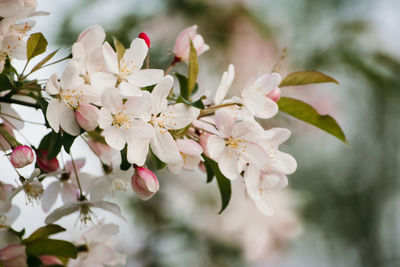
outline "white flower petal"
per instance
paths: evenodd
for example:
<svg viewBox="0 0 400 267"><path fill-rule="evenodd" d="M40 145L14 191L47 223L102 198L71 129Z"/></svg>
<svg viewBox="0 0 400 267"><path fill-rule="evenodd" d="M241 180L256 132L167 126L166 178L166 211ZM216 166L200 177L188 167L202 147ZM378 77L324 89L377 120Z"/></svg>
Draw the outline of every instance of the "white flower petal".
<svg viewBox="0 0 400 267"><path fill-rule="evenodd" d="M152 103L152 99L151 94L147 91L143 91L141 96L139 97L129 97L126 102L125 105L127 112L132 113L133 113L135 117L138 117L145 113L150 113Z"/></svg>
<svg viewBox="0 0 400 267"><path fill-rule="evenodd" d="M131 83L123 81L123 82L120 83L118 87L120 92L122 96L128 97L133 96L141 96L143 93L143 91L137 86Z"/></svg>
<svg viewBox="0 0 400 267"><path fill-rule="evenodd" d="M234 121L232 117L227 110L223 109L220 109L215 112L215 124L217 128L217 129L221 131L224 137L228 137L232 135L231 134L234 124Z"/></svg>
<svg viewBox="0 0 400 267"><path fill-rule="evenodd" d="M113 126L104 130L105 140L108 145L117 150L121 150L123 149L127 139L126 136L126 130L118 127L117 126Z"/></svg>
<svg viewBox="0 0 400 267"><path fill-rule="evenodd" d="M45 88L46 92L51 95L54 95L58 94L60 89L57 77L57 74L53 73L55 74L51 75Z"/></svg>
<svg viewBox="0 0 400 267"><path fill-rule="evenodd" d="M41 201L42 207L45 212L49 211L54 204L61 189L59 181L54 181L48 186L42 196L42 200Z"/></svg>
<svg viewBox="0 0 400 267"><path fill-rule="evenodd" d="M222 174L227 178L231 180L233 180L237 179L239 175L238 170L238 156L233 153L227 152L226 151L218 161L218 166Z"/></svg>
<svg viewBox="0 0 400 267"><path fill-rule="evenodd" d="M68 182L64 182L61 189L61 196L64 203L66 203L76 201L79 195L78 187L77 186L73 184ZM82 175L81 175L79 177L82 181Z"/></svg>
<svg viewBox="0 0 400 267"><path fill-rule="evenodd" d="M159 127L154 127L154 137L151 141L151 146L152 150L157 157L162 161L166 163L179 164L182 159L174 139L168 131Z"/></svg>
<svg viewBox="0 0 400 267"><path fill-rule="evenodd" d="M217 160L222 156L225 150L225 146L226 144L225 140L215 135L211 135L207 140L207 151L209 155L212 159Z"/></svg>
<svg viewBox="0 0 400 267"><path fill-rule="evenodd" d="M112 114L116 114L118 112L118 108L122 109L123 105L122 97L121 97L120 93L116 89L112 87L109 87L104 89L101 99L103 106L109 110Z"/></svg>
<svg viewBox="0 0 400 267"><path fill-rule="evenodd" d="M66 132L71 135L76 136L80 134L80 128L75 118L75 114L74 111L65 104L61 104L60 106L59 104L59 113L60 127Z"/></svg>
<svg viewBox="0 0 400 267"><path fill-rule="evenodd" d="M49 103L46 112L46 117L48 121L51 128L57 133L59 132L60 120L61 112L62 108L61 107L66 105L57 99L52 99Z"/></svg>
<svg viewBox="0 0 400 267"><path fill-rule="evenodd" d="M128 82L133 84L138 87L144 87L152 85L157 83L161 81L164 75L164 71L159 69L143 69L145 70L140 70L132 73L132 74L127 77Z"/></svg>
<svg viewBox="0 0 400 267"><path fill-rule="evenodd" d="M166 110L162 113L160 117L163 119L164 123L165 126L170 128L173 129L181 129L185 127L194 121L198 116L200 112L200 110L196 108L186 105L182 103L178 103L178 104L168 106Z"/></svg>
<svg viewBox="0 0 400 267"><path fill-rule="evenodd" d="M127 154L127 158L130 163L133 163L138 165L139 166L143 166L146 160L147 154L148 154L149 146L150 141L141 139L131 139L129 140L128 141Z"/></svg>
<svg viewBox="0 0 400 267"><path fill-rule="evenodd" d="M122 216L121 211L119 206L113 203L106 201L100 201L102 202L92 203L92 205L93 207L102 209L108 211L113 214L124 220L127 220Z"/></svg>
<svg viewBox="0 0 400 267"><path fill-rule="evenodd" d="M108 72L115 74L117 74L119 73L118 62L118 58L116 53L107 41L103 45L103 53L105 68Z"/></svg>
<svg viewBox="0 0 400 267"><path fill-rule="evenodd" d="M93 202L98 202L102 200L106 195L112 187L112 183L111 179L105 176L97 178L92 182L92 185L90 191L90 200Z"/></svg>
<svg viewBox="0 0 400 267"><path fill-rule="evenodd" d="M124 64L128 65L129 70L132 67L139 69L141 68L145 59L147 55L148 49L148 47L146 43L143 39L139 38L135 38L131 43L130 48L126 50L124 55L123 58Z"/></svg>
<svg viewBox="0 0 400 267"><path fill-rule="evenodd" d="M189 155L196 156L200 156L203 152L203 150L201 146L196 142L190 139L180 139L176 140L176 143L180 152Z"/></svg>
<svg viewBox="0 0 400 267"><path fill-rule="evenodd" d="M260 181L260 169L254 165L250 164L247 168L244 175L244 179L246 187L248 193L251 198L255 199L259 197Z"/></svg>
<svg viewBox="0 0 400 267"><path fill-rule="evenodd" d="M216 93L214 97L214 103L218 105L219 104L220 104L225 97L232 84L233 80L235 76L235 72L234 67L232 64L230 64L227 71L225 72L224 72L219 85L216 91Z"/></svg>
<svg viewBox="0 0 400 267"><path fill-rule="evenodd" d="M155 86L151 94L153 102L152 113L156 115L162 111L166 109L168 103L167 98L173 85L174 81L172 76L171 75L167 75Z"/></svg>
<svg viewBox="0 0 400 267"><path fill-rule="evenodd" d="M110 112L105 108L101 108L99 112L99 124L100 128L105 129L112 125L113 119L113 118Z"/></svg>
<svg viewBox="0 0 400 267"><path fill-rule="evenodd" d="M56 209L52 212L46 217L45 222L46 224L50 224L53 223L61 218L79 210L81 206L81 203L77 202L69 202L71 203L66 203L66 204Z"/></svg>

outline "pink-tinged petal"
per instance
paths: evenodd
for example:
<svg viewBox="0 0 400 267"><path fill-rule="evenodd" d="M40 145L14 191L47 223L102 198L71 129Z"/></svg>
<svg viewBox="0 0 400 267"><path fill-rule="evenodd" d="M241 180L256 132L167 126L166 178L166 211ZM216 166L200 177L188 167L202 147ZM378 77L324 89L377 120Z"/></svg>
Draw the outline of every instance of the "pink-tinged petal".
<svg viewBox="0 0 400 267"><path fill-rule="evenodd" d="M57 77L57 74L52 74L54 75L51 75L45 88L46 92L50 95L54 95L58 94L60 89L59 84Z"/></svg>
<svg viewBox="0 0 400 267"><path fill-rule="evenodd" d="M227 110L223 109L220 109L215 112L215 124L217 128L217 129L221 131L223 135L223 137L227 137L231 136L233 127L234 125L234 121L232 117Z"/></svg>
<svg viewBox="0 0 400 267"><path fill-rule="evenodd" d="M278 111L278 105L273 100L266 96L261 96L253 95L255 96L244 97L243 99L246 107L255 117L263 119L267 119L272 117L276 115Z"/></svg>
<svg viewBox="0 0 400 267"><path fill-rule="evenodd" d="M200 110L182 103L180 103L173 105L169 105L165 111L160 115L160 117L163 122L165 126L171 129L181 129L185 127L191 123L199 116Z"/></svg>
<svg viewBox="0 0 400 267"><path fill-rule="evenodd" d="M65 104L57 99L52 99L48 105L46 112L46 117L48 121L50 126L54 131L58 133L59 131L60 123L60 119L62 108L63 110L62 106L65 106Z"/></svg>
<svg viewBox="0 0 400 267"><path fill-rule="evenodd" d="M56 209L52 212L46 217L45 222L46 224L50 224L53 223L61 218L79 210L81 206L81 203L79 202L69 202L71 203L66 203L66 204Z"/></svg>
<svg viewBox="0 0 400 267"><path fill-rule="evenodd" d="M159 127L154 127L154 137L151 141L151 146L152 150L157 157L162 161L166 163L179 164L182 159L174 139L168 131Z"/></svg>
<svg viewBox="0 0 400 267"><path fill-rule="evenodd" d="M105 70L113 74L117 74L119 73L119 69L118 58L116 53L107 41L103 45L103 52L104 64Z"/></svg>
<svg viewBox="0 0 400 267"><path fill-rule="evenodd" d="M61 188L58 180L54 182L52 182L46 189L42 196L41 205L42 203L42 209L46 212L48 212L54 204L57 198Z"/></svg>
<svg viewBox="0 0 400 267"><path fill-rule="evenodd" d="M117 150L121 150L123 149L127 139L125 129L120 128L115 126L113 126L104 130L105 140L108 145Z"/></svg>
<svg viewBox="0 0 400 267"><path fill-rule="evenodd" d="M255 143L251 142L243 142L245 143L240 143L239 146L238 150L241 155L246 159L246 161L250 163L261 167L268 163L269 158L267 152L259 145Z"/></svg>
<svg viewBox="0 0 400 267"><path fill-rule="evenodd" d="M74 184L68 182L64 182L62 185L61 190L61 196L64 203L72 202L77 200L79 196L79 191L78 187Z"/></svg>
<svg viewBox="0 0 400 267"><path fill-rule="evenodd" d="M154 131L152 126L150 124L138 119L136 119L127 130L127 137L131 139L143 139L147 140L151 139L154 135Z"/></svg>
<svg viewBox="0 0 400 267"><path fill-rule="evenodd" d="M76 136L80 134L80 128L75 118L75 114L74 111L65 104L61 104L63 105L59 105L60 111L59 109L60 115L59 113L60 119L60 126L64 131L73 136Z"/></svg>
<svg viewBox="0 0 400 267"><path fill-rule="evenodd" d="M150 113L151 108L152 104L152 99L151 94L147 91L143 91L141 96L137 97L129 97L124 105L125 105L127 112L132 113L133 113L135 117L139 117L143 114L148 113Z"/></svg>
<svg viewBox="0 0 400 267"><path fill-rule="evenodd" d="M175 42L173 53L174 52L175 56L180 58L181 60L186 61L187 61L188 57L188 48L190 48L190 43L189 39L193 39L197 33L197 25L193 25L193 26L188 27L181 31L177 37L177 38Z"/></svg>
<svg viewBox="0 0 400 267"><path fill-rule="evenodd" d="M276 147L277 147L284 142L290 137L291 133L292 132L288 129L284 128L273 128L264 132L263 136L264 138L262 143L268 145L266 144L271 144Z"/></svg>
<svg viewBox="0 0 400 267"><path fill-rule="evenodd" d="M227 178L231 180L233 180L237 179L239 175L238 170L238 156L233 153L225 152L222 156L218 161L218 166L222 174Z"/></svg>
<svg viewBox="0 0 400 267"><path fill-rule="evenodd" d="M21 168L26 166L30 164L34 161L34 154L32 149L31 147L22 145L23 146L18 146L14 148L10 156L10 161L15 168Z"/></svg>
<svg viewBox="0 0 400 267"><path fill-rule="evenodd" d="M38 256L38 257L44 266L63 265L63 263L60 259L55 256L49 255L40 255L42 256Z"/></svg>
<svg viewBox="0 0 400 267"><path fill-rule="evenodd" d="M255 199L259 197L260 183L260 169L254 165L250 164L247 168L244 175L244 179L246 187L247 192L251 198Z"/></svg>
<svg viewBox="0 0 400 267"><path fill-rule="evenodd" d="M154 88L151 94L153 103L152 104L152 114L156 115L162 111L166 109L168 103L167 98L170 92L173 85L174 81L173 77L170 75L166 75Z"/></svg>
<svg viewBox="0 0 400 267"><path fill-rule="evenodd" d="M105 88L101 97L102 105L109 110L112 114L116 114L119 112L118 108L122 109L123 105L123 103L122 98L117 89L110 87L112 88Z"/></svg>
<svg viewBox="0 0 400 267"><path fill-rule="evenodd" d="M113 119L113 118L110 112L105 108L101 108L99 112L99 121L98 121L100 128L105 129L106 129L112 125Z"/></svg>
<svg viewBox="0 0 400 267"><path fill-rule="evenodd" d="M220 83L216 91L216 93L214 97L214 103L216 104L220 104L225 97L232 84L235 74L234 66L231 64L230 64L227 71L223 73Z"/></svg>
<svg viewBox="0 0 400 267"><path fill-rule="evenodd" d="M140 70L133 73L127 77L128 82L133 84L138 87L144 87L152 85L157 83L161 81L164 75L164 71L159 69L143 69L145 70Z"/></svg>
<svg viewBox="0 0 400 267"><path fill-rule="evenodd" d="M87 131L91 131L95 129L98 125L99 115L99 109L93 105L85 103L81 103L75 113L75 116L78 123L81 127L82 128Z"/></svg>
<svg viewBox="0 0 400 267"><path fill-rule="evenodd" d="M112 187L112 182L110 178L103 176L105 177L100 177L95 179L92 183L90 191L90 200L93 202L98 202L102 200L103 200L106 195L110 190Z"/></svg>
<svg viewBox="0 0 400 267"><path fill-rule="evenodd" d="M279 99L281 95L281 91L279 87L277 87L267 94L267 98L268 97L274 101L275 102L277 102Z"/></svg>
<svg viewBox="0 0 400 267"><path fill-rule="evenodd" d="M243 122L236 123L233 128L232 131L232 136L236 139L242 139L249 140L257 142L261 139L264 132L264 130L261 125L254 121L241 121Z"/></svg>
<svg viewBox="0 0 400 267"><path fill-rule="evenodd" d="M130 48L126 50L124 55L122 59L121 60L121 64L122 66L126 65L129 69L135 69L139 70L142 66L145 59L147 55L148 49L148 47L146 43L143 39L139 38L135 38L131 43Z"/></svg>
<svg viewBox="0 0 400 267"><path fill-rule="evenodd" d="M104 30L101 26L97 25L93 25L87 29L82 32L79 36L77 41L83 43L84 46L87 53L88 54L89 54L95 49L100 46L101 46L105 39L106 35Z"/></svg>
<svg viewBox="0 0 400 267"><path fill-rule="evenodd" d="M74 59L78 61L81 65L82 70L83 69L85 65L84 66L84 62L86 58L86 53L85 48L83 44L84 43L75 42L72 46L72 55Z"/></svg>
<svg viewBox="0 0 400 267"><path fill-rule="evenodd" d="M139 198L143 200L147 200L151 198L159 189L159 183L157 178L154 174L154 173L147 169L142 167L137 167L135 173L132 177L131 182L132 188Z"/></svg>
<svg viewBox="0 0 400 267"><path fill-rule="evenodd" d="M196 50L198 56L207 51L210 47L206 44L205 45L204 40L202 36L198 34L192 39L192 42Z"/></svg>
<svg viewBox="0 0 400 267"><path fill-rule="evenodd" d="M226 143L224 139L220 138L221 137L214 135L212 135L208 137L207 144L207 151L209 155L212 159L217 160L222 156L225 150Z"/></svg>
<svg viewBox="0 0 400 267"><path fill-rule="evenodd" d="M294 157L289 154L280 151L276 151L275 158L271 161L270 165L272 169L283 173L284 174L288 175L294 173L297 168L297 163Z"/></svg>
<svg viewBox="0 0 400 267"><path fill-rule="evenodd" d="M90 82L93 87L97 90L98 90L100 95L102 95L101 94L105 88L112 88L115 90L114 88L116 84L117 79L113 74L104 72L96 72L91 74L90 75Z"/></svg>
<svg viewBox="0 0 400 267"><path fill-rule="evenodd" d="M16 244L12 245L11 245L4 248L0 251L0 261L4 267L27 267L27 256L25 250L26 249L24 245Z"/></svg>
<svg viewBox="0 0 400 267"><path fill-rule="evenodd" d="M123 82L120 83L118 87L121 95L125 97L129 97L134 96L138 97L143 95L143 91L137 86L131 83L123 81Z"/></svg>
<svg viewBox="0 0 400 267"><path fill-rule="evenodd" d="M0 116L5 116L10 125L18 130L20 130L24 128L24 122L20 115L14 110L10 104L5 103L1 103L1 115Z"/></svg>
<svg viewBox="0 0 400 267"><path fill-rule="evenodd" d="M111 202L105 201L99 201L101 202L93 203L90 205L93 206L93 207L102 209L114 214L115 215L124 220L127 220L122 216L121 211L119 206Z"/></svg>
<svg viewBox="0 0 400 267"><path fill-rule="evenodd" d="M86 56L86 67L87 73L91 74L93 73L100 72L104 72L106 71L105 66L103 55L103 50L102 46L100 46L96 48Z"/></svg>
<svg viewBox="0 0 400 267"><path fill-rule="evenodd" d="M176 143L180 152L189 155L196 156L200 156L203 152L202 146L200 145L196 142L190 139L180 139L176 140Z"/></svg>
<svg viewBox="0 0 400 267"><path fill-rule="evenodd" d="M147 155L148 153L150 140L136 139L131 139L129 140L128 141L127 154L127 158L128 162L135 164L139 166L143 166L146 160Z"/></svg>
<svg viewBox="0 0 400 267"><path fill-rule="evenodd" d="M77 158L79 159L75 159L74 162L76 170L79 171L85 165L86 161L86 159L84 158ZM65 168L68 173L74 173L74 167L72 163L72 161L67 161L65 165Z"/></svg>

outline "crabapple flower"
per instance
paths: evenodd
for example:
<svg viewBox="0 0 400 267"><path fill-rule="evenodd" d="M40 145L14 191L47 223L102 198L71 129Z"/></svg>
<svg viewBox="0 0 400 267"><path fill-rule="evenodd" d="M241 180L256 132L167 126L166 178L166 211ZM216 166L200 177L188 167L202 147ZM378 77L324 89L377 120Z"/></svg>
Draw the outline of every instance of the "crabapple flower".
<svg viewBox="0 0 400 267"><path fill-rule="evenodd" d="M117 252L115 248L117 241L117 235L119 231L119 227L114 224L105 224L101 223L93 227L83 234L81 242L85 244L86 248L86 251L80 251L76 259L71 259L68 264L69 267L92 266L104 267L105 266L121 266L126 264L126 256Z"/></svg>
<svg viewBox="0 0 400 267"><path fill-rule="evenodd" d="M12 164L15 168L21 168L26 166L30 164L34 161L34 154L32 149L28 146L22 145L24 146L18 146L14 148L11 154L10 159L10 160Z"/></svg>
<svg viewBox="0 0 400 267"><path fill-rule="evenodd" d="M59 168L59 163L57 159L58 158L47 159L47 156L48 152L43 150L36 150L36 157L37 163L40 169L45 172L48 173L50 173L58 170Z"/></svg>
<svg viewBox="0 0 400 267"><path fill-rule="evenodd" d="M174 61L183 61L187 62L189 60L190 46L190 40L192 41L193 45L196 49L197 55L200 55L206 51L210 48L204 41L203 37L199 34L197 34L197 24L192 26L188 27L181 31L178 36L175 42L173 53L174 53L175 57Z"/></svg>
<svg viewBox="0 0 400 267"><path fill-rule="evenodd" d="M277 102L279 99L281 95L281 91L279 87L277 87L267 94L267 98L268 97L274 101Z"/></svg>
<svg viewBox="0 0 400 267"><path fill-rule="evenodd" d="M278 106L273 99L272 99L267 95L278 87L281 81L281 76L277 73L273 73L271 74L264 74L260 76L253 80L248 81L241 94L242 95L243 103L248 110L249 110L251 114L258 118L267 119L275 116L278 111Z"/></svg>
<svg viewBox="0 0 400 267"><path fill-rule="evenodd" d="M20 244L12 244L0 250L0 260L1 266L8 267L27 267L27 256L25 250L25 246Z"/></svg>
<svg viewBox="0 0 400 267"><path fill-rule="evenodd" d="M91 104L85 103L81 103L75 112L75 116L76 120L80 126L82 128L87 131L91 131L95 129L98 125L99 115L99 109L93 105Z"/></svg>
<svg viewBox="0 0 400 267"><path fill-rule="evenodd" d="M147 117L146 122L148 119L149 115L148 115L151 108L151 95L146 91L139 97L129 97L125 103L123 103L123 98L117 90L108 89L103 95L102 100L104 106L100 109L99 126L104 130L105 140L108 145L117 150L122 150L125 144L128 143L127 157L129 162L139 165L143 165L147 156L148 148L148 144L154 133L151 125L144 121L143 118Z"/></svg>
<svg viewBox="0 0 400 267"><path fill-rule="evenodd" d="M143 39L146 43L149 49L150 47L150 39L146 33L142 32L140 34L139 32L138 38L139 38Z"/></svg>
<svg viewBox="0 0 400 267"><path fill-rule="evenodd" d="M211 158L218 162L218 165L222 173L229 179L233 180L237 178L243 170L245 163L252 164L259 166L264 166L267 162L268 158L266 153L262 147L257 144L259 138L262 133L261 126L252 121L247 121L235 122L228 111L221 109L216 112L215 119L216 126L219 131L219 135L213 135L208 138L207 143L207 151Z"/></svg>
<svg viewBox="0 0 400 267"><path fill-rule="evenodd" d="M141 69L148 52L148 47L144 39L137 38L132 41L130 48L125 51L125 53L118 63L118 55L112 48L108 42L105 42L103 46L103 56L107 73L103 73L100 81L93 77L92 81L100 86L102 84L107 87L114 86L118 87L122 95L127 96L141 96L143 91L139 88L152 85L158 83L164 76L163 70L157 69ZM109 82L104 83L105 79Z"/></svg>
<svg viewBox="0 0 400 267"><path fill-rule="evenodd" d="M27 199L29 203L33 203L33 201L35 201L39 202L44 192L42 183L39 181L31 181L23 185L23 189L25 193Z"/></svg>
<svg viewBox="0 0 400 267"><path fill-rule="evenodd" d="M159 184L158 180L156 176L153 172L146 168L142 167L136 167L135 169L135 173L131 178L131 185L133 190L138 196L140 198L143 200L147 200L151 198L159 189Z"/></svg>
<svg viewBox="0 0 400 267"><path fill-rule="evenodd" d="M182 155L183 161L183 168L187 170L196 170L202 158L201 155L203 153L203 149L201 145L194 141L189 139L179 139L176 141L180 154Z"/></svg>
<svg viewBox="0 0 400 267"><path fill-rule="evenodd" d="M217 104L221 104L225 97L231 86L235 76L235 72L234 67L232 64L230 64L227 71L224 72L221 79L219 86L217 88L214 98L214 104L219 105Z"/></svg>
<svg viewBox="0 0 400 267"><path fill-rule="evenodd" d="M100 142L97 142L89 138L88 143L89 145L93 151L100 159L103 164L113 167L120 166L121 162L121 155L119 150L114 149L108 145Z"/></svg>
<svg viewBox="0 0 400 267"><path fill-rule="evenodd" d="M168 105L167 101L167 97L173 85L173 77L167 74L154 88L151 94L153 103L152 102L151 117L150 122L154 128L154 137L152 138L150 143L152 150L157 157L168 165L169 170L175 173L179 172L183 162L176 143L169 130L176 130L184 128L191 123L198 117L200 110L196 108L188 106L182 103L172 105Z"/></svg>
<svg viewBox="0 0 400 267"><path fill-rule="evenodd" d="M13 185L0 182L0 228L5 228L12 224L17 218L19 216L20 212L19 208L16 206L11 204L11 201L9 201L9 197L12 193L14 189L15 189ZM2 240L2 237L0 237L0 240Z"/></svg>

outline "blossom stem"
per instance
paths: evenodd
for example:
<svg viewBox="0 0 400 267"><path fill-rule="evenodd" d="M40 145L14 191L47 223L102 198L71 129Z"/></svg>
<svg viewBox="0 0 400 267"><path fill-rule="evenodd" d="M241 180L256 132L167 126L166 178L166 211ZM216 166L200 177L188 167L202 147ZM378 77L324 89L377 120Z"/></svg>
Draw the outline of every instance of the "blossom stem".
<svg viewBox="0 0 400 267"><path fill-rule="evenodd" d="M80 182L77 171L76 166L74 160L72 156L72 153L70 153L72 165L73 165L74 172L76 181L77 181L77 183L80 193L80 198L84 197L83 196L83 192Z"/></svg>
<svg viewBox="0 0 400 267"><path fill-rule="evenodd" d="M237 103L224 103L226 104L222 104L214 106L209 107L202 110L201 111L199 117L199 118L207 116L212 115L217 109L230 106L237 105L241 106L241 104Z"/></svg>
<svg viewBox="0 0 400 267"><path fill-rule="evenodd" d="M20 80L24 80L26 78L31 74L37 71L38 70L42 69L49 66L53 65L68 59L72 57L72 54L69 55L61 59L51 63L41 66L40 68L31 70L31 72L30 72L22 77L22 78L20 76ZM25 66L24 71L26 67L27 66ZM21 75L22 76L22 72Z"/></svg>
<svg viewBox="0 0 400 267"><path fill-rule="evenodd" d="M20 118L7 114L4 113L0 113L0 115L4 116L17 120L28 123L39 125L44 125L43 123L31 121L24 120ZM7 119L6 121L11 124ZM14 125L13 127L15 128Z"/></svg>
<svg viewBox="0 0 400 267"><path fill-rule="evenodd" d="M38 104L26 102L24 101L13 99L2 97L0 97L0 102L6 103L10 103L17 104L30 107L34 107L34 108L38 109L41 107Z"/></svg>

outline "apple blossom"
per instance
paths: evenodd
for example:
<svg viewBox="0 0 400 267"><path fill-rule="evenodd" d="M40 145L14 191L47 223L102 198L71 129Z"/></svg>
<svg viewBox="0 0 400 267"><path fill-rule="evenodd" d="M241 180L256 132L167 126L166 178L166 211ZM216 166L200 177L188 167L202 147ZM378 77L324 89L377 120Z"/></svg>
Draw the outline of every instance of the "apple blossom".
<svg viewBox="0 0 400 267"><path fill-rule="evenodd" d="M146 168L142 167L136 167L135 169L135 173L132 177L131 180L131 184L132 188L139 198L143 200L147 200L151 198L159 189L159 183L157 178L155 174L151 171Z"/></svg>
<svg viewBox="0 0 400 267"><path fill-rule="evenodd" d="M179 139L176 141L180 154L182 155L183 161L183 168L187 170L196 170L202 158L201 155L203 153L203 149L201 145L194 141L189 139Z"/></svg>
<svg viewBox="0 0 400 267"><path fill-rule="evenodd" d="M82 128L87 131L91 131L95 129L98 125L99 115L99 109L93 105L85 103L81 103L75 112L75 116L76 120L80 126Z"/></svg>
<svg viewBox="0 0 400 267"><path fill-rule="evenodd" d="M12 152L10 157L10 161L15 168L21 168L26 166L30 164L34 161L34 154L32 149L28 146L22 145L24 146L18 146L14 148Z"/></svg>
<svg viewBox="0 0 400 267"><path fill-rule="evenodd" d="M29 182L24 184L23 187L24 192L28 201L28 202L33 203L33 201L41 202L40 201L40 200L44 192L42 183L39 181L29 181Z"/></svg>
<svg viewBox="0 0 400 267"><path fill-rule="evenodd" d="M114 149L108 145L100 142L97 142L89 138L88 143L88 144L96 155L99 157L102 163L107 165L113 167L119 166L121 163L121 155L119 150Z"/></svg>
<svg viewBox="0 0 400 267"><path fill-rule="evenodd" d="M143 165L147 155L149 141L153 136L153 129L150 124L147 123L151 106L151 95L146 91L139 97L129 97L125 103L123 103L123 98L117 90L108 89L103 95L102 100L104 106L100 109L99 126L104 130L105 140L108 145L115 149L119 150L123 149L125 144L128 143L127 157L128 155L128 161L139 165Z"/></svg>
<svg viewBox="0 0 400 267"><path fill-rule="evenodd" d="M230 64L227 71L224 72L221 79L220 83L216 90L216 92L214 98L214 103L218 105L218 104L222 104L221 103L225 97L231 86L235 76L235 72L234 67L232 64Z"/></svg>
<svg viewBox="0 0 400 267"><path fill-rule="evenodd" d="M197 34L197 25L192 26L188 27L181 31L176 39L173 52L174 52L175 57L174 61L183 61L187 62L189 60L190 44L190 39L192 42L196 50L198 56L210 49L208 45L204 43L203 37L199 34Z"/></svg>
<svg viewBox="0 0 400 267"><path fill-rule="evenodd" d="M208 153L212 159L216 160L221 171L226 177L232 180L236 179L243 170L244 163L254 164L258 166L264 166L267 162L268 159L267 154L257 142L262 132L262 128L256 122L248 121L235 122L229 113L224 109L216 111L216 126L219 130L219 134L210 136L207 142L207 149Z"/></svg>
<svg viewBox="0 0 400 267"><path fill-rule="evenodd" d="M267 94L267 97L271 98L273 101L277 102L279 99L281 95L281 91L279 87L277 87Z"/></svg>

